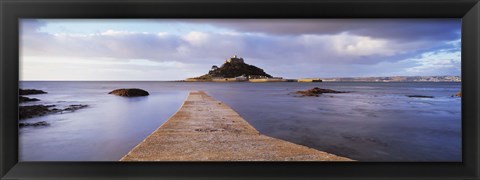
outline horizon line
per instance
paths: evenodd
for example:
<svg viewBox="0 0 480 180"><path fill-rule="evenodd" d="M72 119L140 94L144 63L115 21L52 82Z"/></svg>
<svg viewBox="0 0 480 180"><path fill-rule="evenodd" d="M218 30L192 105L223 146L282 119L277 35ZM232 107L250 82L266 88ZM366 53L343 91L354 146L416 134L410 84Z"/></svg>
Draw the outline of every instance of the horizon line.
<svg viewBox="0 0 480 180"><path fill-rule="evenodd" d="M395 76L353 76L333 77L310 77L290 78L283 78L286 79L294 79L313 78L327 79L338 78L374 78L393 77L439 77L446 76L459 77L463 77L460 75L427 75L423 76L421 75L405 76L401 75L397 75ZM107 81L126 82L173 82L184 81L185 79L180 79L175 80L19 80L19 82L22 81L40 81L38 82L45 81L89 81L96 82Z"/></svg>

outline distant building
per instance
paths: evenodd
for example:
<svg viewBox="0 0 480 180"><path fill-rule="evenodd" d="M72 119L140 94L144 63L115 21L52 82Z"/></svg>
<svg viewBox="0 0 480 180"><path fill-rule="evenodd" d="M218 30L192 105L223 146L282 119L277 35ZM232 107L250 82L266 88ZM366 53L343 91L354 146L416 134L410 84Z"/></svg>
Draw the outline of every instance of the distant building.
<svg viewBox="0 0 480 180"><path fill-rule="evenodd" d="M244 63L244 62L243 58L238 58L237 55L234 55L234 56L230 58L225 60L225 63Z"/></svg>
<svg viewBox="0 0 480 180"><path fill-rule="evenodd" d="M249 74L248 79L267 79L268 77L267 76L257 75L250 75Z"/></svg>
<svg viewBox="0 0 480 180"><path fill-rule="evenodd" d="M246 81L249 79L244 75L240 76L234 78L238 81Z"/></svg>

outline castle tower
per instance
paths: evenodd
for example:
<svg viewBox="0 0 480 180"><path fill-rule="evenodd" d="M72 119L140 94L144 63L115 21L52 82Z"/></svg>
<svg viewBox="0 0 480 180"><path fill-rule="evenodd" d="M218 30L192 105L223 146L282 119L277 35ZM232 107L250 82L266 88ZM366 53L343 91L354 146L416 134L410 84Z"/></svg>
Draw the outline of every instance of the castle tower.
<svg viewBox="0 0 480 180"><path fill-rule="evenodd" d="M244 63L244 62L243 58L240 58L236 55L232 56L231 58L227 59L226 59L225 63Z"/></svg>

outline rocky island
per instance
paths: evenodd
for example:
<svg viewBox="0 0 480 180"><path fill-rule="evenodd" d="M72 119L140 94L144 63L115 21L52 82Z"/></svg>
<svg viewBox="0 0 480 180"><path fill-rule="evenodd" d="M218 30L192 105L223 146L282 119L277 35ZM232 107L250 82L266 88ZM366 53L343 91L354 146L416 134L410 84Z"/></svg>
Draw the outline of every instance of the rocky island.
<svg viewBox="0 0 480 180"><path fill-rule="evenodd" d="M243 58L237 57L236 55L232 57L227 59L220 67L213 65L211 69L207 74L197 77L192 78L188 78L184 81L189 82L296 82L296 80L292 80L284 79L281 77L274 77L267 73L262 69L250 64L245 63Z"/></svg>

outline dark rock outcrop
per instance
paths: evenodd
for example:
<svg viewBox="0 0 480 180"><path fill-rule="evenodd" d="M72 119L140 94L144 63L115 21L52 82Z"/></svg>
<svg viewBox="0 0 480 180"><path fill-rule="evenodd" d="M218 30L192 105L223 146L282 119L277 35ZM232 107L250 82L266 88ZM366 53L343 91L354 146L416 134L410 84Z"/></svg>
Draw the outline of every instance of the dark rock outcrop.
<svg viewBox="0 0 480 180"><path fill-rule="evenodd" d="M19 108L19 120L21 120L51 114L57 113L72 112L76 111L76 110L88 107L88 105L78 104L74 104L76 105L70 105L67 107L63 109L53 108L56 106L54 105L42 105L20 106ZM21 95L43 94L44 94L48 93L41 90L31 89L19 89L19 103L29 102L34 101L40 101L39 99L35 98L31 98L23 96ZM44 121L40 121L42 122L32 123L19 123L20 128L21 127L30 126L43 126L50 125Z"/></svg>
<svg viewBox="0 0 480 180"><path fill-rule="evenodd" d="M26 95L41 94L46 94L47 92L41 90L31 89L19 89L19 95Z"/></svg>
<svg viewBox="0 0 480 180"><path fill-rule="evenodd" d="M31 126L35 127L40 126L47 126L51 125L49 124L45 121L39 121L41 122L31 123L19 123L19 127L24 127Z"/></svg>
<svg viewBox="0 0 480 180"><path fill-rule="evenodd" d="M327 93L348 93L344 91L339 91L328 89L324 89L316 87L311 89L303 91L297 91L296 94L299 94L303 96L314 96L318 97L320 94Z"/></svg>
<svg viewBox="0 0 480 180"><path fill-rule="evenodd" d="M434 96L419 95L407 95L407 97L416 98L434 98Z"/></svg>
<svg viewBox="0 0 480 180"><path fill-rule="evenodd" d="M42 116L53 112L55 110L53 110L49 108L56 106L54 105L34 105L30 106L20 106L19 109L19 119L24 119L31 118L39 116Z"/></svg>
<svg viewBox="0 0 480 180"><path fill-rule="evenodd" d="M119 96L130 97L143 96L147 96L150 94L146 91L141 89L133 88L131 89L117 89L110 92L107 94L113 94Z"/></svg>
<svg viewBox="0 0 480 180"><path fill-rule="evenodd" d="M62 112L64 111L68 111L73 112L79 109L85 108L89 106L88 105L78 104L74 105L70 105L66 108L62 110Z"/></svg>
<svg viewBox="0 0 480 180"><path fill-rule="evenodd" d="M30 118L56 113L73 112L79 109L85 108L89 106L87 105L78 104L76 105L70 105L64 109L62 109L52 108L56 106L54 105L40 105L24 106L20 106L19 109L19 118L20 120Z"/></svg>
<svg viewBox="0 0 480 180"><path fill-rule="evenodd" d="M19 96L19 103L29 102L36 101L41 101L39 99L35 98L31 98L23 96Z"/></svg>

